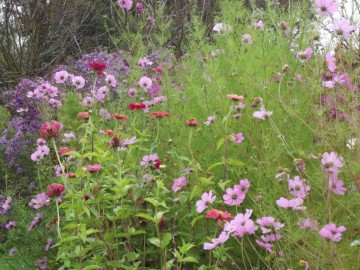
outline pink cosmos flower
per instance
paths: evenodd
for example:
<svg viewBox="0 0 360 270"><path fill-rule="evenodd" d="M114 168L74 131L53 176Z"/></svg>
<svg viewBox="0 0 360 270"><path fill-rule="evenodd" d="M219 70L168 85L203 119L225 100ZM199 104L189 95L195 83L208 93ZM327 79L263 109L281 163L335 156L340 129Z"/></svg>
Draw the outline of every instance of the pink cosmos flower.
<svg viewBox="0 0 360 270"><path fill-rule="evenodd" d="M301 228L305 228L311 230L315 230L317 227L319 223L315 220L310 220L312 219L308 218L304 220L299 220L297 223L297 225Z"/></svg>
<svg viewBox="0 0 360 270"><path fill-rule="evenodd" d="M246 44L251 45L252 43L252 36L249 34L244 34L242 37L242 42Z"/></svg>
<svg viewBox="0 0 360 270"><path fill-rule="evenodd" d="M141 88L143 88L144 91L147 92L151 89L153 84L151 79L148 77L144 77L140 78L140 79L138 83Z"/></svg>
<svg viewBox="0 0 360 270"><path fill-rule="evenodd" d="M93 106L94 102L94 99L91 97L86 97L82 100L82 104L87 107L89 108Z"/></svg>
<svg viewBox="0 0 360 270"><path fill-rule="evenodd" d="M31 160L34 160L32 161L37 162L43 159L44 157L44 153L40 150L39 150L35 151L35 152L31 154Z"/></svg>
<svg viewBox="0 0 360 270"><path fill-rule="evenodd" d="M132 8L133 2L132 0L117 0L118 4L119 4L120 8L124 9L129 10Z"/></svg>
<svg viewBox="0 0 360 270"><path fill-rule="evenodd" d="M328 189L332 192L338 195L345 195L346 189L344 186L344 182L341 180L337 179L337 174L329 174L328 183Z"/></svg>
<svg viewBox="0 0 360 270"><path fill-rule="evenodd" d="M28 204L29 206L34 208L35 209L39 209L46 205L49 205L50 203L50 199L48 195L44 192L39 194L33 199L31 199L31 200Z"/></svg>
<svg viewBox="0 0 360 270"><path fill-rule="evenodd" d="M83 77L79 76L74 76L72 77L72 81L73 87L74 85L76 89L82 89L85 85L85 79Z"/></svg>
<svg viewBox="0 0 360 270"><path fill-rule="evenodd" d="M263 235L262 234L261 238L263 242L275 242L280 240L281 239L281 235L279 234L274 233L271 233Z"/></svg>
<svg viewBox="0 0 360 270"><path fill-rule="evenodd" d="M312 57L313 52L311 48L307 48L303 51L300 51L296 53L296 56L298 60L302 63L305 63L309 61Z"/></svg>
<svg viewBox="0 0 360 270"><path fill-rule="evenodd" d="M17 251L18 250L14 247L10 249L9 252L9 256L11 256L11 257L15 255Z"/></svg>
<svg viewBox="0 0 360 270"><path fill-rule="evenodd" d="M55 73L54 78L56 83L61 84L65 83L67 80L69 76L69 73L67 71L63 70L61 71L59 71Z"/></svg>
<svg viewBox="0 0 360 270"><path fill-rule="evenodd" d="M206 125L211 125L209 124L213 123L214 119L215 119L215 115L211 116L208 117L206 122L203 123Z"/></svg>
<svg viewBox="0 0 360 270"><path fill-rule="evenodd" d="M147 19L149 22L151 26L152 24L152 27L155 23L155 20L153 16L149 16Z"/></svg>
<svg viewBox="0 0 360 270"><path fill-rule="evenodd" d="M286 209L289 208L292 210L298 210L302 211L306 209L306 207L304 206L302 206L303 200L302 198L297 198L291 199L289 200L283 197L280 198L280 199L276 201L276 204L281 207Z"/></svg>
<svg viewBox="0 0 360 270"><path fill-rule="evenodd" d="M117 82L114 76L109 74L107 74L105 78L105 81L112 87L116 87L117 83Z"/></svg>
<svg viewBox="0 0 360 270"><path fill-rule="evenodd" d="M310 191L310 186L306 185L304 181L304 179L302 179L298 176L295 176L294 179L288 179L288 187L292 195L298 198L305 198L308 194L309 189Z"/></svg>
<svg viewBox="0 0 360 270"><path fill-rule="evenodd" d="M201 197L201 200L197 201L196 204L197 210L195 210L199 213L202 213L206 208L207 210L208 205L214 202L216 198L216 196L212 194L212 193L211 189L208 193L204 192Z"/></svg>
<svg viewBox="0 0 360 270"><path fill-rule="evenodd" d="M264 120L270 116L270 114L271 116L273 112L269 111L266 111L265 108L261 107L263 108L260 108L260 111L257 111L253 113L253 115L254 117L259 119Z"/></svg>
<svg viewBox="0 0 360 270"><path fill-rule="evenodd" d="M342 226L336 227L336 225L332 223L328 224L326 224L321 230L320 228L319 235L323 238L328 239L331 241L335 242L339 242L342 238L342 233L346 231L346 227Z"/></svg>
<svg viewBox="0 0 360 270"><path fill-rule="evenodd" d="M243 134L241 133L237 133L239 134L232 133L230 136L230 141L235 142L233 143L240 144L244 139Z"/></svg>
<svg viewBox="0 0 360 270"><path fill-rule="evenodd" d="M203 249L206 250L210 250L216 247L220 244L222 244L226 242L229 238L229 234L224 231L222 231L218 238L215 238L211 240L211 243L204 243Z"/></svg>
<svg viewBox="0 0 360 270"><path fill-rule="evenodd" d="M342 157L338 157L335 152L329 152L331 153L325 152L322 157L322 170L328 173L333 173L337 174L339 172L339 168L343 167L343 159Z"/></svg>
<svg viewBox="0 0 360 270"><path fill-rule="evenodd" d="M45 247L45 251L47 252L50 248L53 241L52 237L51 239L50 237L47 241L47 243Z"/></svg>
<svg viewBox="0 0 360 270"><path fill-rule="evenodd" d="M240 205L243 201L245 198L245 193L241 192L242 191L238 188L234 187L235 188L227 188L226 190L226 194L223 195L224 204L232 206L235 205Z"/></svg>
<svg viewBox="0 0 360 270"><path fill-rule="evenodd" d="M264 24L262 20L260 20L254 23L254 27L257 29L264 29Z"/></svg>
<svg viewBox="0 0 360 270"><path fill-rule="evenodd" d="M150 60L148 58L144 57L145 58L141 58L138 62L138 65L143 68L149 66L153 65L154 63Z"/></svg>
<svg viewBox="0 0 360 270"><path fill-rule="evenodd" d="M14 221L9 221L5 226L6 229L9 230L14 227L16 227L16 222Z"/></svg>
<svg viewBox="0 0 360 270"><path fill-rule="evenodd" d="M172 187L172 191L175 193L179 191L183 186L187 184L186 178L183 176L181 176L181 177L175 180L174 181Z"/></svg>
<svg viewBox="0 0 360 270"><path fill-rule="evenodd" d="M351 25L349 20L347 19L334 19L332 27L333 30L337 35L342 36L345 38L351 38L351 34L355 31L355 26Z"/></svg>
<svg viewBox="0 0 360 270"><path fill-rule="evenodd" d="M250 188L250 183L248 179L242 179L238 185L235 185L235 188L239 189L241 192L246 194L247 193L249 188Z"/></svg>
<svg viewBox="0 0 360 270"><path fill-rule="evenodd" d="M268 233L273 233L273 232L282 228L286 225L275 220L275 218L270 216L266 216L261 218L256 221L261 227L262 232L263 234Z"/></svg>
<svg viewBox="0 0 360 270"><path fill-rule="evenodd" d="M331 53L326 53L324 57L324 58L326 65L330 72L335 72L336 68L335 59L336 58L332 56Z"/></svg>
<svg viewBox="0 0 360 270"><path fill-rule="evenodd" d="M227 25L223 23L216 23L214 27L213 26L213 31L219 34L222 34L231 30L232 28L232 27Z"/></svg>
<svg viewBox="0 0 360 270"><path fill-rule="evenodd" d="M134 97L137 93L137 90L134 88L132 88L127 91L127 95L130 97Z"/></svg>
<svg viewBox="0 0 360 270"><path fill-rule="evenodd" d="M140 165L144 168L150 168L154 167L159 159L158 155L156 154L153 154L149 155L145 155L140 163Z"/></svg>
<svg viewBox="0 0 360 270"><path fill-rule="evenodd" d="M273 253L272 246L273 248L273 245L269 243L265 243L259 240L256 240L257 245L264 248L266 250L270 253Z"/></svg>
<svg viewBox="0 0 360 270"><path fill-rule="evenodd" d="M234 219L228 222L224 225L224 231L228 232L233 235L236 236L242 237L246 234L253 234L256 232L257 228L254 223L250 218L252 214L253 210L251 209L246 209L245 215L241 213L236 215Z"/></svg>
<svg viewBox="0 0 360 270"><path fill-rule="evenodd" d="M135 137L128 138L120 142L120 146L118 150L121 151L125 151L129 149L129 145L130 145L134 144L137 140L138 139L134 136Z"/></svg>
<svg viewBox="0 0 360 270"><path fill-rule="evenodd" d="M319 7L318 14L319 15L332 15L333 13L338 11L339 6L335 1L331 0L315 0L315 5L318 9Z"/></svg>

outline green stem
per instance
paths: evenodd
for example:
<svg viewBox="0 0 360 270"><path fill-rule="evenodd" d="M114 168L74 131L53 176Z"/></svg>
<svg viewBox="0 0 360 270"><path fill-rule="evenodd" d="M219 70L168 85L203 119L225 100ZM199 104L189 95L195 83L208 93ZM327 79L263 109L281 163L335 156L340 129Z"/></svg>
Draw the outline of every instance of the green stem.
<svg viewBox="0 0 360 270"><path fill-rule="evenodd" d="M61 239L60 223L60 218L59 207L58 200L57 202L58 196L55 200L57 212L57 228L58 238Z"/></svg>

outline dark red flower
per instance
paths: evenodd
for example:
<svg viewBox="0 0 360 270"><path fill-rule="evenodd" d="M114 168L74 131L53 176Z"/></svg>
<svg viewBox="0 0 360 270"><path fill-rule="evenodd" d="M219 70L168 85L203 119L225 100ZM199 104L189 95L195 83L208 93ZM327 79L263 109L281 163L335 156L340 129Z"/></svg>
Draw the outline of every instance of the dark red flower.
<svg viewBox="0 0 360 270"><path fill-rule="evenodd" d="M103 70L108 66L104 63L93 61L89 63L89 67L94 70L98 72L96 73L100 76L104 75Z"/></svg>
<svg viewBox="0 0 360 270"><path fill-rule="evenodd" d="M55 121L50 121L52 122L46 122L42 124L39 130L41 138L47 141L48 140L55 137L59 137L63 126L62 124Z"/></svg>
<svg viewBox="0 0 360 270"><path fill-rule="evenodd" d="M150 113L153 117L158 118L169 117L170 115L170 113L168 112L150 112Z"/></svg>
<svg viewBox="0 0 360 270"><path fill-rule="evenodd" d="M121 120L126 120L129 118L127 116L118 114L119 113L115 113L111 115L111 118Z"/></svg>
<svg viewBox="0 0 360 270"><path fill-rule="evenodd" d="M90 117L88 112L79 112L77 116L82 119L86 120L90 119L88 118Z"/></svg>
<svg viewBox="0 0 360 270"><path fill-rule="evenodd" d="M119 138L121 137L119 136L115 136L110 140L109 145L109 146L113 148L117 148L120 147L121 143Z"/></svg>
<svg viewBox="0 0 360 270"><path fill-rule="evenodd" d="M153 162L155 163L150 167L151 170L155 170L159 169L161 164L161 160L157 159Z"/></svg>
<svg viewBox="0 0 360 270"><path fill-rule="evenodd" d="M49 186L48 184L47 190L47 194L49 197L56 196L60 196L61 194L64 190L64 185L58 184L50 184Z"/></svg>
<svg viewBox="0 0 360 270"><path fill-rule="evenodd" d="M160 231L164 231L167 230L167 223L165 215L163 214L161 219L159 223L159 229Z"/></svg>
<svg viewBox="0 0 360 270"><path fill-rule="evenodd" d="M129 110L141 109L145 109L146 107L147 106L143 103L132 103L127 106L131 109Z"/></svg>

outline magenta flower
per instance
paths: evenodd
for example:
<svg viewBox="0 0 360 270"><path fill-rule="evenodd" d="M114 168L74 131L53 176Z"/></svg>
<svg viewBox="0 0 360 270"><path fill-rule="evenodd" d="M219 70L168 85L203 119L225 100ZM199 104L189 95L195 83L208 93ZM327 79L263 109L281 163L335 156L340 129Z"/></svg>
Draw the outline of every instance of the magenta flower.
<svg viewBox="0 0 360 270"><path fill-rule="evenodd" d="M196 204L197 210L195 210L199 213L202 213L206 208L207 210L208 205L214 202L216 198L216 196L212 194L212 192L210 189L209 193L204 192L201 197L201 200L197 201Z"/></svg>
<svg viewBox="0 0 360 270"><path fill-rule="evenodd" d="M254 117L259 119L264 120L270 116L270 114L271 116L273 112L269 111L266 111L265 108L261 107L263 108L260 108L260 111L257 111L253 113L253 115Z"/></svg>
<svg viewBox="0 0 360 270"><path fill-rule="evenodd" d="M129 10L132 8L133 2L132 0L117 0L118 4L120 7L120 8L124 9Z"/></svg>
<svg viewBox="0 0 360 270"><path fill-rule="evenodd" d="M172 191L175 193L179 191L183 186L187 184L186 178L183 176L181 176L181 177L175 180L174 181L172 187Z"/></svg>
<svg viewBox="0 0 360 270"><path fill-rule="evenodd" d="M318 14L319 15L331 15L335 12L338 11L339 5L335 1L331 0L315 0L315 5L318 9L319 7Z"/></svg>
<svg viewBox="0 0 360 270"><path fill-rule="evenodd" d="M324 57L324 58L326 65L330 72L335 72L336 68L335 59L336 58L332 56L331 53L326 53Z"/></svg>
<svg viewBox="0 0 360 270"><path fill-rule="evenodd" d="M328 239L331 241L335 242L339 242L342 238L342 233L346 231L346 227L342 226L336 227L336 225L332 223L330 224L326 224L321 230L320 228L319 235L323 238Z"/></svg>
<svg viewBox="0 0 360 270"><path fill-rule="evenodd" d="M245 198L245 193L242 192L240 188L235 187L233 188L227 188L226 190L226 194L223 195L224 204L232 206L235 205L240 205L243 201Z"/></svg>
<svg viewBox="0 0 360 270"><path fill-rule="evenodd" d="M355 31L355 26L351 25L350 26L350 21L347 19L334 19L332 27L333 30L337 35L342 36L345 38L351 38L351 34Z"/></svg>
<svg viewBox="0 0 360 270"><path fill-rule="evenodd" d="M236 236L242 237L246 234L254 234L257 229L257 228L254 223L250 218L252 214L253 210L251 209L246 209L245 215L241 213L236 215L234 219L229 222L226 222L224 226L224 231L228 232L233 235Z"/></svg>
<svg viewBox="0 0 360 270"><path fill-rule="evenodd" d="M273 253L272 246L273 248L273 245L269 243L265 243L259 240L256 240L257 245L263 248L269 252L269 253Z"/></svg>
<svg viewBox="0 0 360 270"><path fill-rule="evenodd" d="M239 189L241 192L246 194L247 193L249 188L250 188L250 183L248 179L242 179L238 185L235 185L235 188Z"/></svg>
<svg viewBox="0 0 360 270"><path fill-rule="evenodd" d="M48 251L50 248L53 241L52 237L51 239L50 237L47 241L47 243L45 247L45 251Z"/></svg>
<svg viewBox="0 0 360 270"><path fill-rule="evenodd" d="M34 208L35 209L39 209L46 205L49 205L50 203L50 199L48 195L44 192L39 194L33 199L31 199L31 200L28 204L29 206Z"/></svg>
<svg viewBox="0 0 360 270"><path fill-rule="evenodd" d="M240 144L244 139L243 134L241 133L237 133L239 134L232 133L230 136L230 141L235 142L233 143Z"/></svg>
<svg viewBox="0 0 360 270"><path fill-rule="evenodd" d="M311 230L315 230L317 228L318 224L318 222L316 221L314 221L309 218L308 218L304 220L299 220L297 223L300 228L304 228L305 230L305 228Z"/></svg>
<svg viewBox="0 0 360 270"><path fill-rule="evenodd" d="M254 27L257 29L263 29L264 28L264 24L262 20L260 20L254 23Z"/></svg>
<svg viewBox="0 0 360 270"><path fill-rule="evenodd" d="M140 78L140 79L138 83L141 88L143 88L144 91L147 92L150 90L151 90L153 84L152 80L148 77L144 77Z"/></svg>
<svg viewBox="0 0 360 270"><path fill-rule="evenodd" d="M226 242L229 238L229 234L224 231L222 231L218 238L215 238L211 240L211 243L204 243L203 249L206 250L210 250L216 247L220 244L222 244Z"/></svg>
<svg viewBox="0 0 360 270"><path fill-rule="evenodd" d="M302 198L296 198L289 200L283 197L280 198L280 199L276 201L276 204L281 207L286 209L288 208L292 210L298 210L302 211L306 209L306 207L304 206L302 206L303 200Z"/></svg>
<svg viewBox="0 0 360 270"><path fill-rule="evenodd" d="M339 172L339 168L343 167L343 159L342 157L338 157L335 152L329 152L331 153L325 152L322 157L322 170L328 173L333 173L337 174Z"/></svg>
<svg viewBox="0 0 360 270"><path fill-rule="evenodd" d="M303 51L300 51L296 53L296 56L298 60L302 63L305 63L309 61L312 57L313 52L311 48L307 48Z"/></svg>
<svg viewBox="0 0 360 270"><path fill-rule="evenodd" d="M273 232L282 228L286 225L277 221L276 221L274 217L268 216L267 217L263 217L259 219L258 218L256 222L260 225L263 234L268 233L273 233Z"/></svg>
<svg viewBox="0 0 360 270"><path fill-rule="evenodd" d="M137 4L136 2L136 8L138 9L139 13L143 13L144 11L144 9L142 3L138 2Z"/></svg>
<svg viewBox="0 0 360 270"><path fill-rule="evenodd" d="M246 44L251 45L252 43L252 36L249 34L244 34L242 37L242 42Z"/></svg>
<svg viewBox="0 0 360 270"><path fill-rule="evenodd" d="M306 185L304 181L304 179L302 179L298 176L295 176L294 179L288 179L288 187L292 195L298 198L305 198L308 194L309 189L310 191L310 186Z"/></svg>
<svg viewBox="0 0 360 270"><path fill-rule="evenodd" d="M329 174L328 183L328 189L332 192L338 195L345 195L346 189L344 186L344 182L341 180L337 179L337 174Z"/></svg>

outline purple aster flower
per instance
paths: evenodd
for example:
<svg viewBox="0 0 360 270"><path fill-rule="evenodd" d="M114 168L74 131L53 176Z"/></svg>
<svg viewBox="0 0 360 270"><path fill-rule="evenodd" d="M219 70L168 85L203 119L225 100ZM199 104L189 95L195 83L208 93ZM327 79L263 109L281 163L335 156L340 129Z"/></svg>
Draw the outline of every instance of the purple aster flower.
<svg viewBox="0 0 360 270"><path fill-rule="evenodd" d="M183 176L182 176L179 178L174 180L172 187L172 191L175 193L179 191L180 189L181 191L181 188L187 184L186 178Z"/></svg>
<svg viewBox="0 0 360 270"><path fill-rule="evenodd" d="M9 197L6 198L1 195L0 196L0 215L5 215L9 212L11 208L10 204L11 202L11 198Z"/></svg>
<svg viewBox="0 0 360 270"><path fill-rule="evenodd" d="M336 227L336 225L332 223L328 224L327 224L322 228L320 229L319 234L321 237L329 240L335 242L339 242L342 238L342 233L346 231L346 227L342 226Z"/></svg>
<svg viewBox="0 0 360 270"><path fill-rule="evenodd" d="M196 204L197 210L195 210L199 213L202 213L208 206L208 204L210 204L214 202L216 198L216 196L212 194L212 192L210 189L209 193L204 192L201 197L201 200L197 201Z"/></svg>
<svg viewBox="0 0 360 270"><path fill-rule="evenodd" d="M53 241L52 237L51 239L50 237L47 241L47 243L45 247L45 251L48 251L50 248Z"/></svg>
<svg viewBox="0 0 360 270"><path fill-rule="evenodd" d="M47 257L42 258L44 259L40 259L35 262L35 266L37 267L41 270L46 270L47 266Z"/></svg>

